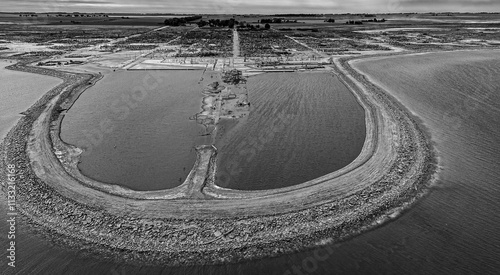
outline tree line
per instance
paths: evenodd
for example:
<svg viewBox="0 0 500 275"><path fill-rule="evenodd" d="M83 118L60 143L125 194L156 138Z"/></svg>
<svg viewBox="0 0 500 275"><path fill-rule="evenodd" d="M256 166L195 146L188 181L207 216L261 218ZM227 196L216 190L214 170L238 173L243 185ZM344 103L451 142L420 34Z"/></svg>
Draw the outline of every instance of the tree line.
<svg viewBox="0 0 500 275"><path fill-rule="evenodd" d="M207 21L201 20L197 23L199 27L209 26L212 27L224 27L233 28L239 22L232 18L230 19L223 20L219 19L211 19Z"/></svg>
<svg viewBox="0 0 500 275"><path fill-rule="evenodd" d="M202 18L202 16L201 16L197 15L199 16L195 16L176 18L178 17L173 18L169 18L165 19L164 24L168 26L180 26L184 25L189 22L197 20Z"/></svg>
<svg viewBox="0 0 500 275"><path fill-rule="evenodd" d="M363 22L377 22L381 23L386 22L386 19L385 18L377 20L375 17L374 19L366 20L357 21L351 20L345 22L345 24L363 24Z"/></svg>
<svg viewBox="0 0 500 275"><path fill-rule="evenodd" d="M253 25L243 22L239 22L232 18L231 19L227 19L223 20L219 19L211 19L207 21L201 20L196 24L200 27L210 26L208 27L226 27L230 29L236 27L240 29L246 28L250 30L270 29L270 26L267 22L262 29L258 23L257 25Z"/></svg>
<svg viewBox="0 0 500 275"><path fill-rule="evenodd" d="M286 17L320 17L324 15L319 14L276 14L273 16Z"/></svg>
<svg viewBox="0 0 500 275"><path fill-rule="evenodd" d="M297 23L297 20L288 20L280 18L273 18L271 19L262 19L258 22L265 24L263 23Z"/></svg>

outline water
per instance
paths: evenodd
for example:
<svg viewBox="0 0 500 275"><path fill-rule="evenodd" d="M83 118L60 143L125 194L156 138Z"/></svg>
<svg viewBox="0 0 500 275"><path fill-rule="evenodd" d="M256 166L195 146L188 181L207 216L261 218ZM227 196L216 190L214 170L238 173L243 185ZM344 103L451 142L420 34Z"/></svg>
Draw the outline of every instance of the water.
<svg viewBox="0 0 500 275"><path fill-rule="evenodd" d="M180 185L185 179L194 164L195 156L194 145L203 144L203 140L200 136L205 130L194 121L190 121L189 117L199 112L201 104L201 86L198 84L202 71L157 71L119 71L107 75L93 87L84 92L69 111L63 121L61 135L62 140L86 150L81 159L79 167L83 174L103 182L118 184L136 190L155 190L171 188Z"/></svg>
<svg viewBox="0 0 500 275"><path fill-rule="evenodd" d="M499 180L500 176L499 149L499 81L500 55L498 51L444 53L391 59L359 64L360 68L374 74L374 79L379 79L392 93L421 119L432 137L439 154L442 169L439 180L431 193L396 220L345 242L316 250L232 265L178 268L158 267L138 267L110 263L103 259L97 259L87 256L84 251L69 251L52 245L47 241L28 231L27 225L20 223L18 235L18 268L14 270L5 268L6 263L2 259L2 268L5 273L30 274L264 274L325 274L496 274L500 268L500 242L499 233L500 223ZM0 232L7 232L6 222L1 222ZM5 233L2 233L2 247L6 246ZM479 105L468 105L474 97ZM3 206L0 211L4 216L5 210ZM477 93L473 93L474 88L479 88ZM488 97L481 97L482 92Z"/></svg>
<svg viewBox="0 0 500 275"><path fill-rule="evenodd" d="M230 122L222 123L220 129L226 132L216 143L219 152L217 184L224 187L243 190L257 190L278 188L302 183L335 171L347 165L359 155L365 139L364 111L354 96L336 77L326 73L277 73L251 77L248 81L249 98L252 108L248 118L242 120L235 126Z"/></svg>
<svg viewBox="0 0 500 275"><path fill-rule="evenodd" d="M187 176L195 160L194 145L211 143L208 137L202 139L203 128L187 119L200 110L202 88L198 81L201 77L202 71L119 71L106 76L93 87L84 92L69 111L63 121L61 135L63 140L86 150L79 165L82 173L99 181L118 184L136 190L158 190L178 186ZM364 141L364 114L353 95L335 78L327 74L273 74L249 78L248 87L253 107L250 116L228 132L227 122L222 122L216 144L219 151L219 174L225 173L231 177L227 182L218 181L219 185L236 189L268 189L298 184L337 170L347 165L359 154ZM137 88L150 73L158 76L148 78L146 82L157 87L137 92ZM255 151L254 157L246 153L250 149ZM236 169L242 173L235 174ZM229 163L237 164L229 167Z"/></svg>
<svg viewBox="0 0 500 275"><path fill-rule="evenodd" d="M29 73L13 71L5 69L5 67L14 64L9 61L0 61L0 102L1 106L0 111L0 139L3 139L7 133L15 124L21 115L19 113L25 111L50 89L58 84L62 83L62 80L52 77Z"/></svg>
<svg viewBox="0 0 500 275"><path fill-rule="evenodd" d="M357 67L369 73L376 82L380 83L421 118L430 133L437 149L442 167L439 182L430 195L421 202L398 221L389 225L383 230L376 230L358 239L365 240L389 255L391 248L382 248L382 243L369 239L376 237L388 239L388 243L392 245L395 262L392 266L406 273L457 273L494 274L500 267L500 234L498 230L500 226L500 129L500 51L479 51L433 54L401 58L391 58L373 62L362 62Z"/></svg>

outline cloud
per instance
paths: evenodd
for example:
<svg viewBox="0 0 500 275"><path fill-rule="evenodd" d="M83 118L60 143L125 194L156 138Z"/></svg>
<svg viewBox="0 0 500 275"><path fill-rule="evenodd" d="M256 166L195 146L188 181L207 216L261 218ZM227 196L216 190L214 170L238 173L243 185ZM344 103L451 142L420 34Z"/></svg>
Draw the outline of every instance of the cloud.
<svg viewBox="0 0 500 275"><path fill-rule="evenodd" d="M448 5L451 7L456 6L460 6L464 5L468 6L473 5L498 5L500 1L496 0L401 0L399 1L403 3L401 4L410 5L415 5L419 6L426 5Z"/></svg>
<svg viewBox="0 0 500 275"><path fill-rule="evenodd" d="M347 0L273 0L223 0L219 1L209 0L128 0L28 0L21 1L17 0L1 0L2 4L2 11L35 11L40 12L57 11L104 12L143 12L166 13L262 13L266 14L283 13L363 13L388 12L393 11L398 12L443 11L500 11L500 0Z"/></svg>
<svg viewBox="0 0 500 275"><path fill-rule="evenodd" d="M56 0L58 1L53 1L56 2L58 4L97 4L95 5L104 4L114 4L114 2L105 1L97 0ZM49 0L48 2L50 2Z"/></svg>

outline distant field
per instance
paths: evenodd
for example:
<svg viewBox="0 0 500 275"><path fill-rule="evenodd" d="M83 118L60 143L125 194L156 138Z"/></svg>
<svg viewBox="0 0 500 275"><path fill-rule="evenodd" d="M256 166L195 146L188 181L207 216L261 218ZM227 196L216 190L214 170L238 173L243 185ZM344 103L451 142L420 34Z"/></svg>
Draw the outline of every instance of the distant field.
<svg viewBox="0 0 500 275"><path fill-rule="evenodd" d="M53 15L48 16L44 14L41 14L36 17L21 17L17 14L0 14L0 24L4 22L19 24L31 24L68 25L126 25L130 26L131 25L154 26L163 25L164 19L173 17L175 16L137 16L139 15L131 16L122 16L96 17L57 17ZM81 22L76 24L72 22Z"/></svg>
<svg viewBox="0 0 500 275"><path fill-rule="evenodd" d="M284 58L288 60L306 60L320 56L358 54L367 54L391 50L442 50L465 49L473 47L498 47L500 43L500 16L496 14L353 14L313 16L233 15L202 15L202 20L206 22L216 19L226 21L233 19L242 24L237 24L242 57ZM0 13L0 40L15 42L10 46L3 46L4 53L10 49L21 52L30 51L54 50L70 52L74 50L95 46L95 50L108 52L148 50L157 49L168 56L187 57L227 57L232 55L232 33L229 29L229 24L214 26L206 25L197 30L192 30L200 20L195 20L182 27L172 26L148 34L150 30L164 26L164 19L175 17L184 17L189 15L91 14L20 14ZM266 31L263 19L278 19L284 23L270 23L270 29ZM161 45L136 45L137 43L162 44L175 40L169 49L163 49ZM30 45L19 45L19 43L33 43ZM112 43L115 45L99 45L103 43Z"/></svg>
<svg viewBox="0 0 500 275"><path fill-rule="evenodd" d="M111 14L106 17L58 17L53 14L39 14L35 17L20 17L19 14L0 13L0 24L5 23L28 24L37 24L72 25L76 21L84 25L142 25L144 26L161 25L166 18L189 16L187 15L151 15L129 14ZM203 20L216 19L227 19L234 18L238 21L243 21L247 23L257 23L260 19L283 18L287 20L297 20L297 23L270 24L275 27L289 27L298 25L309 26L324 26L341 25L350 20L362 20L371 19L374 17L367 17L363 14L352 14L326 15L315 17L303 17L299 16L283 17L268 15L234 15L214 14L210 15L203 15ZM426 14L375 14L378 19L386 18L385 19L391 20L390 24L394 23L401 24L435 24L464 23L474 24L487 23L500 23L500 19L498 14L442 14L438 15ZM331 18L335 19L336 23L325 23L324 20Z"/></svg>

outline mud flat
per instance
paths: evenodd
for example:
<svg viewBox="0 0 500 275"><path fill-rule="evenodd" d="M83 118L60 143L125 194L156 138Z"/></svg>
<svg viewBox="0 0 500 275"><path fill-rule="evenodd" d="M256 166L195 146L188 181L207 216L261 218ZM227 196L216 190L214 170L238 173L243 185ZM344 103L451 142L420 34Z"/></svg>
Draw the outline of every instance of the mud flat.
<svg viewBox="0 0 500 275"><path fill-rule="evenodd" d="M50 91L28 110L6 137L0 147L2 188L5 192L6 166L13 163L24 180L16 182L18 211L34 225L57 243L77 249L88 248L93 252L118 261L139 262L143 264L184 265L225 263L278 255L341 240L378 225L396 216L424 193L434 173L434 158L429 143L416 122L401 105L383 91L368 81L350 67L345 59L335 63L335 72L357 98L365 111L366 140L360 155L351 164L337 171L295 186L264 191L243 191L227 189L214 185L216 149L210 146L197 147L197 159L186 181L176 189L153 191L135 191L94 181L83 176L76 166L81 149L62 142L59 137L61 113L70 107L82 92L99 79L100 75L78 74L31 67L21 62L10 69L51 75L61 78L65 82Z"/></svg>
<svg viewBox="0 0 500 275"><path fill-rule="evenodd" d="M205 71L201 81L200 82L204 81L205 86L202 92L203 96L202 100L201 111L190 118L206 128L206 135L214 134L213 139L217 135L216 131L219 127L220 123L225 120L230 120L239 119L248 116L250 109L250 104L248 101L248 97L247 88L244 81L241 83L232 83L231 80L224 80L224 72L215 74L216 78L213 78L214 74ZM211 79L206 78L210 75Z"/></svg>

